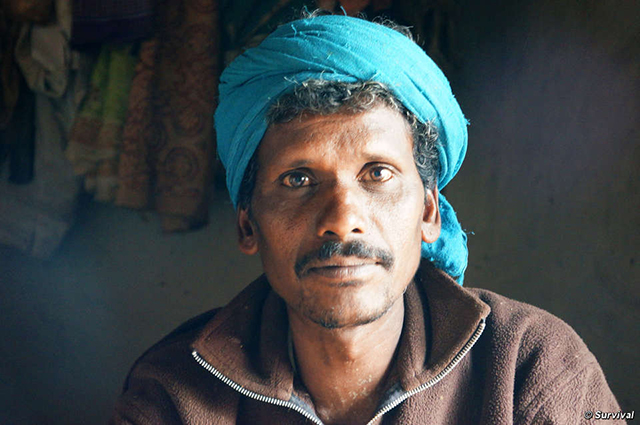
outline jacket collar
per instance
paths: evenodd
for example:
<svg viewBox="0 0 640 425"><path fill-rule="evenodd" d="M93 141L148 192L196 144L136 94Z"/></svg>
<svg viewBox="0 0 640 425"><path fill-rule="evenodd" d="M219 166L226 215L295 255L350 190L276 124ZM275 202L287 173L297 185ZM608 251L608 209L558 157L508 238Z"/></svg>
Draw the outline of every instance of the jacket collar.
<svg viewBox="0 0 640 425"><path fill-rule="evenodd" d="M290 400L294 390L294 375L287 349L288 321L285 302L272 291L266 277L262 274L225 307L221 309L205 327L192 346L202 358L230 380L250 391L281 400ZM405 321L399 345L395 373L403 390L410 391L439 374L454 358L473 334L481 320L489 314L490 308L475 295L460 286L445 273L435 268L428 261L423 261L414 280L405 293Z"/></svg>

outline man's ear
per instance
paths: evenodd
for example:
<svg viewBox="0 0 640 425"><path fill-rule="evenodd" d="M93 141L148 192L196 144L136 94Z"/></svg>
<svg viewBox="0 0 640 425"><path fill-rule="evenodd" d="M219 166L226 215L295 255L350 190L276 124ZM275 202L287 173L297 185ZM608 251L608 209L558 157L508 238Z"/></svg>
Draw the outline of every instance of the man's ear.
<svg viewBox="0 0 640 425"><path fill-rule="evenodd" d="M427 243L432 243L436 241L440 235L441 227L441 219L439 210L438 195L438 188L434 187L433 189L426 189L425 206L422 225L422 240Z"/></svg>
<svg viewBox="0 0 640 425"><path fill-rule="evenodd" d="M238 240L240 251L248 255L255 255L258 251L258 243L255 225L250 218L248 209L240 207L238 207L237 214L237 222Z"/></svg>

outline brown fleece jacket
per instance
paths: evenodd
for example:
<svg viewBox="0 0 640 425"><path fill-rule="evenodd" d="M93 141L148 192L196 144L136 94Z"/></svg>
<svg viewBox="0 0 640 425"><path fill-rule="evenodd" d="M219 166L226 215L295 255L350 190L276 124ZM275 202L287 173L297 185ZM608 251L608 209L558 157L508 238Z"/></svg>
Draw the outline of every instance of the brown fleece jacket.
<svg viewBox="0 0 640 425"><path fill-rule="evenodd" d="M395 381L389 383L387 393L380 402L376 424L562 424L590 423L584 419L584 411L619 412L618 405L595 358L574 331L559 319L539 309L484 290L462 288L446 275L425 261L405 294L405 320L394 371ZM294 373L288 354L288 323L285 304L271 289L263 275L251 284L224 308L206 313L187 322L146 352L135 364L127 379L110 424L297 424L322 423L315 414L312 399ZM361 418L362 424L373 418Z"/></svg>

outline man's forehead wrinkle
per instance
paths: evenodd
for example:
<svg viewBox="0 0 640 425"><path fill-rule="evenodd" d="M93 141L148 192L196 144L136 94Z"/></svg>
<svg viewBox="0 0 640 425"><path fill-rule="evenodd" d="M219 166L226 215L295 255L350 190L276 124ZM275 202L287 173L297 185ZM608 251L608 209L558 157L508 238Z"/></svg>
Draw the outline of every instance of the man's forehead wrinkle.
<svg viewBox="0 0 640 425"><path fill-rule="evenodd" d="M364 150L376 138L376 134L384 132L384 129L377 127L368 127L361 122L347 129L342 128L340 131L336 131L331 121L327 121L318 123L315 119L314 122L307 122L293 128L286 129L293 143L280 145L277 153L272 153L276 160L279 157L283 159L290 155L294 155L301 150L312 150L316 145L323 144L323 148L331 147L338 151L346 153L355 153ZM324 148L321 152L314 153L314 157L325 157L328 151ZM304 159L296 159L294 163L304 162ZM285 130L285 127L281 127L276 130Z"/></svg>
<svg viewBox="0 0 640 425"><path fill-rule="evenodd" d="M368 145L371 140L371 133L361 125L359 125L337 132L329 130L321 130L310 133L307 139L308 143L312 146L320 141L324 141L324 147L333 149L333 151L342 155L354 155L359 153ZM324 150L320 153L321 157L326 157L330 151L323 149Z"/></svg>

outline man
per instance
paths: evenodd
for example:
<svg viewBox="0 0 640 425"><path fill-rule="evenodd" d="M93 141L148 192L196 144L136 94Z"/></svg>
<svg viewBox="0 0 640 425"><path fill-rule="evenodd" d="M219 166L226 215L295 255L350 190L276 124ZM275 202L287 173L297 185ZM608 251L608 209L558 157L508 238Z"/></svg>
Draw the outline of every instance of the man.
<svg viewBox="0 0 640 425"><path fill-rule="evenodd" d="M564 322L538 309L483 290L461 288L467 261L466 240L451 206L438 191L458 172L467 146L466 122L444 76L416 44L395 29L345 16L323 16L293 22L279 28L260 45L238 58L223 74L216 120L219 153L227 170L228 186L237 211L240 250L248 254L260 254L265 273L226 306L189 321L144 354L131 371L111 423L316 424L417 424L580 423L588 410L615 411L619 408L592 353Z"/></svg>

